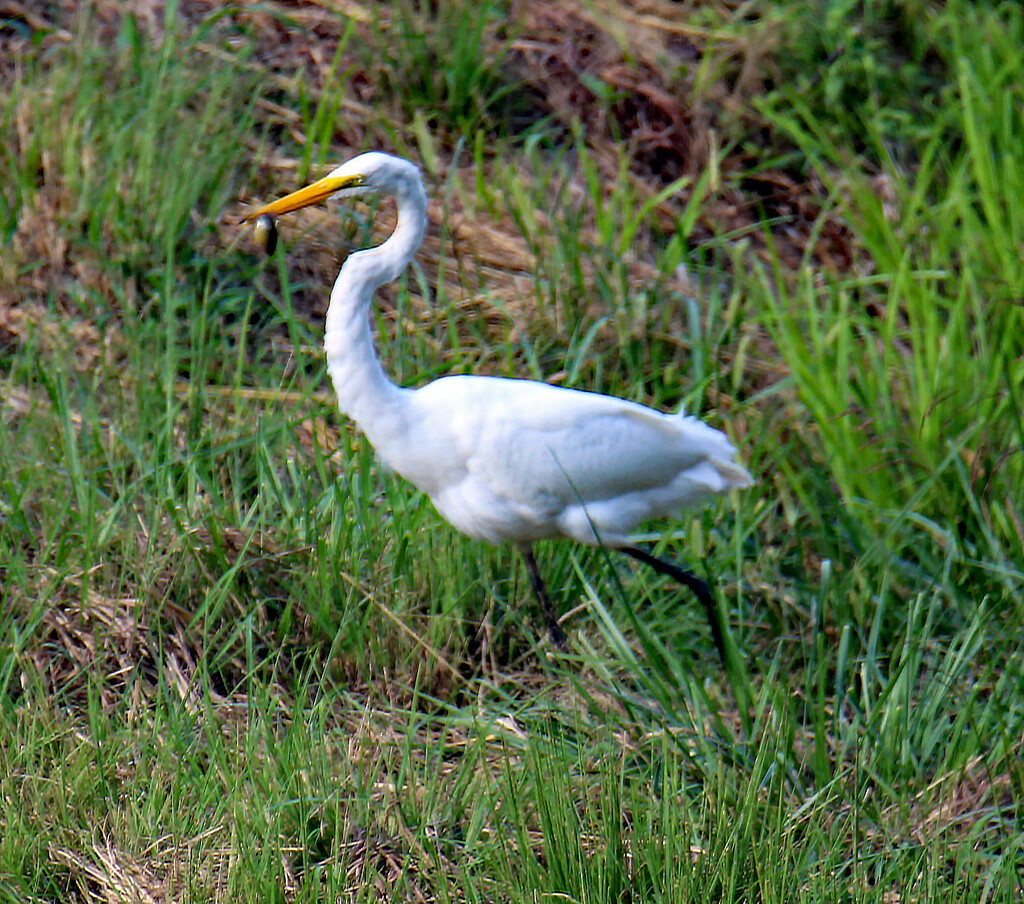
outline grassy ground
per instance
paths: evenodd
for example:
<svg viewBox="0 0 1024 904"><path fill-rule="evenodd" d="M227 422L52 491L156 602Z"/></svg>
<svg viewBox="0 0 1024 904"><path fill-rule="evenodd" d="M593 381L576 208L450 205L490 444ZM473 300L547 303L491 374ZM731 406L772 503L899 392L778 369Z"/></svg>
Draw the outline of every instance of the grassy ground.
<svg viewBox="0 0 1024 904"><path fill-rule="evenodd" d="M0 21L0 397L0 901L1017 901L1022 894L1024 481L1024 207L1024 17L1015 4L750 2L369 3L124 6L99 1L5 6ZM366 442L335 414L319 348L327 288L343 255L390 229L391 208L352 207L283 222L283 248L265 262L238 221L247 210L364 148L392 149L424 166L432 200L428 238L410 273L380 293L377 346L390 372L407 385L457 371L526 376L694 411L731 433L758 487L651 533L661 550L712 575L737 654L722 672L698 607L675 587L599 551L543 544L540 561L566 617L569 653L548 648L517 556L459 538L415 490L378 467Z"/></svg>

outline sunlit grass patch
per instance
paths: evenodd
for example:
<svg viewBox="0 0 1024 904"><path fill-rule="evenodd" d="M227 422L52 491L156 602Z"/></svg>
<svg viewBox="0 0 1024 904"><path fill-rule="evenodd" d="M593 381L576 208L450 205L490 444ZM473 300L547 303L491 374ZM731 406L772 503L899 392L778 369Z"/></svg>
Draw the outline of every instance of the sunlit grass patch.
<svg viewBox="0 0 1024 904"><path fill-rule="evenodd" d="M1021 311L1015 301L1024 282L1018 253L1021 219L1005 198L1015 195L1019 176L1013 169L996 174L992 161L1005 159L1019 144L1019 119L1009 114L1002 100L1016 69L994 69L986 51L977 56L956 40L947 49L961 73L955 99L939 130L913 151L922 163L911 174L893 158L886 175L891 194L879 195L864 177L852 176L849 152L831 143L814 113L785 121L814 158L831 161L836 195L871 255L871 273L822 281L807 270L786 290L750 285L765 300L768 324L816 427L818 454L828 457L834 482L852 517L870 525L871 543L864 553L875 563L897 555L911 584L927 575L949 588L955 599L968 581L972 606L988 595L1008 614L1021 608L1019 514L1022 510L1021 357ZM966 141L950 147L945 129L954 121ZM1001 33L1008 42L1016 41L1016 22ZM1001 19L993 13L986 27L999 31Z"/></svg>

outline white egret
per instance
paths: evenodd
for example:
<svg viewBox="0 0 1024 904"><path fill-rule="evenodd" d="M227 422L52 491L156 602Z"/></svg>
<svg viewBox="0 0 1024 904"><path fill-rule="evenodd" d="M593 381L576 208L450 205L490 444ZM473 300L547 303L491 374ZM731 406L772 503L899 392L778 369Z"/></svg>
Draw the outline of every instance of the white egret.
<svg viewBox="0 0 1024 904"><path fill-rule="evenodd" d="M565 638L531 549L536 539L566 537L584 544L616 548L690 587L704 606L719 655L725 660L723 633L709 587L695 575L632 544L627 536L644 520L673 516L710 496L752 484L750 474L734 460L735 450L724 434L683 413L667 414L618 398L526 380L467 375L447 376L415 390L396 386L383 371L372 343L369 310L374 290L399 276L420 246L426 225L427 199L418 167L403 159L373 151L355 157L312 184L256 210L245 219L256 220L265 235L273 235L273 218L331 198L391 193L397 202L397 226L384 244L349 254L335 282L326 316L325 351L340 410L356 422L384 462L426 493L444 518L465 535L493 544L513 542L521 551L553 641L561 647Z"/></svg>

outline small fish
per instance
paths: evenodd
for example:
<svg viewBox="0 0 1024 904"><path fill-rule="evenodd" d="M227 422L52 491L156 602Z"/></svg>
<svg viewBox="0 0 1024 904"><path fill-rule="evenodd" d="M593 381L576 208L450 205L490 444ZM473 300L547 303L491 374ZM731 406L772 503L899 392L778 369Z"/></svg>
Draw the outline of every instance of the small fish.
<svg viewBox="0 0 1024 904"><path fill-rule="evenodd" d="M273 255L277 244L277 233L276 220L272 215L265 213L257 217L254 224L254 232L256 244L260 247L267 256Z"/></svg>

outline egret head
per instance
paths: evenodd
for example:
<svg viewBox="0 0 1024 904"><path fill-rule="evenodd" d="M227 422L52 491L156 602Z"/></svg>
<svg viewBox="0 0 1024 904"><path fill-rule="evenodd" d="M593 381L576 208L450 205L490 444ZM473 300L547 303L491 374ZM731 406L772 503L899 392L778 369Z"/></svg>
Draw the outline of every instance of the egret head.
<svg viewBox="0 0 1024 904"><path fill-rule="evenodd" d="M353 197L371 195L385 192L400 195L422 184L418 168L413 164L401 158L378 152L369 152L351 159L317 181L254 211L245 218L245 223L265 216L274 217L325 201L332 197Z"/></svg>

